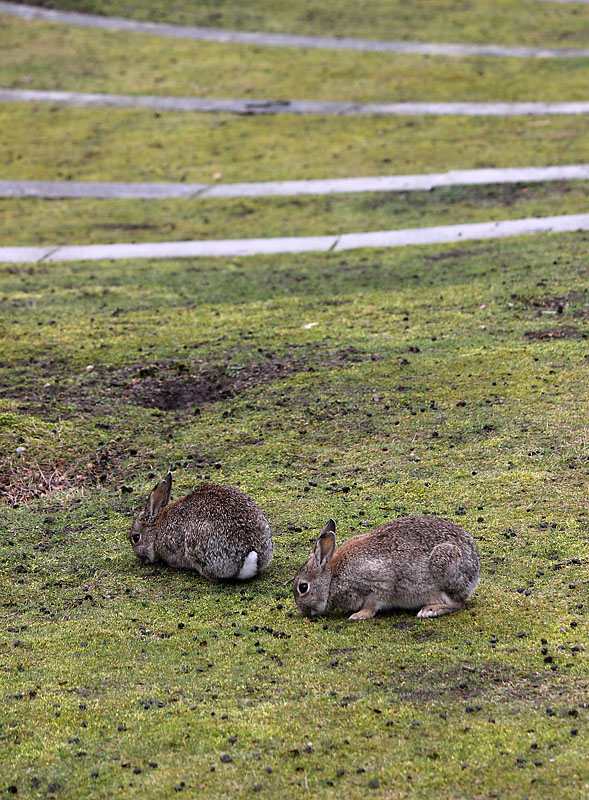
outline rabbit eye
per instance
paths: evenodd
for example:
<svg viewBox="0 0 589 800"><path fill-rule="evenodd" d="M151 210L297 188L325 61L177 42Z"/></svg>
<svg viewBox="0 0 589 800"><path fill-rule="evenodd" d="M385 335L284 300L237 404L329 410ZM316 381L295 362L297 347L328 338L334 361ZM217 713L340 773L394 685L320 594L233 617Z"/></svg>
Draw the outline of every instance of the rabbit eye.
<svg viewBox="0 0 589 800"><path fill-rule="evenodd" d="M134 544L138 544L141 538L141 535L139 534L135 534L132 536L132 540Z"/></svg>
<svg viewBox="0 0 589 800"><path fill-rule="evenodd" d="M309 589L309 587L308 583L301 581L298 585L298 593L302 595L307 593Z"/></svg>

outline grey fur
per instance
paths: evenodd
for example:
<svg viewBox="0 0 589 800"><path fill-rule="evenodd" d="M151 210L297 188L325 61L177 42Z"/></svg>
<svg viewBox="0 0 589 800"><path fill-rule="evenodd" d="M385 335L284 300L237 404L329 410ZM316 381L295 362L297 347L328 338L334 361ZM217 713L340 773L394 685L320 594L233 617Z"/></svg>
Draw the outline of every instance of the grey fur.
<svg viewBox="0 0 589 800"><path fill-rule="evenodd" d="M260 574L271 561L273 549L270 525L251 497L233 487L204 483L184 497L169 504L173 477L170 472L152 491L145 506L131 527L129 538L137 558L147 562L162 561L173 567L192 569L209 580L236 579L248 555L253 551L258 555L256 574Z"/></svg>
<svg viewBox="0 0 589 800"><path fill-rule="evenodd" d="M349 539L335 552L335 522L331 519L321 531L312 554L293 580L293 590L298 609L305 616L328 613L338 608L348 612L353 611L350 620L369 619L379 610L394 608L417 610L418 617L433 617L462 609L477 587L480 577L480 566L477 548L470 534L451 521L429 516L414 516L393 520L372 531Z"/></svg>

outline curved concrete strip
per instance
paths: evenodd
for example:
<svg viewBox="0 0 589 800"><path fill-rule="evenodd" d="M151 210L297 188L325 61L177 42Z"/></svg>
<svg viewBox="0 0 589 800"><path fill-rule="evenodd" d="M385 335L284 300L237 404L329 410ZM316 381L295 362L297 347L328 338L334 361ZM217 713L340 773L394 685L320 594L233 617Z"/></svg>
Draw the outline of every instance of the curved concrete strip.
<svg viewBox="0 0 589 800"><path fill-rule="evenodd" d="M553 102L475 103L467 102L445 103L375 103L365 104L319 101L276 101L204 98L173 97L146 95L122 95L57 91L9 89L0 89L0 102L48 103L79 107L147 108L166 111L232 113L249 115L262 114L298 114L384 116L432 115L487 116L580 115L589 113L589 102Z"/></svg>
<svg viewBox="0 0 589 800"><path fill-rule="evenodd" d="M372 52L407 53L458 57L477 56L531 58L583 58L589 56L589 48L577 48L571 49L449 43L428 43L397 41L387 41L265 33L232 31L125 19L40 8L0 1L0 13L28 20L38 20L87 27L100 28L203 41L247 44L260 46L350 50Z"/></svg>
<svg viewBox="0 0 589 800"><path fill-rule="evenodd" d="M143 183L51 181L0 181L0 197L79 198L120 199L211 198L229 198L345 194L371 192L394 192L424 190L445 186L540 182L562 180L589 180L589 164L546 167L494 168L471 170L456 170L443 173L330 179L222 184L168 183Z"/></svg>
<svg viewBox="0 0 589 800"><path fill-rule="evenodd" d="M49 246L26 247L8 247L0 248L0 263L36 263L44 261L49 255L59 249L54 245Z"/></svg>
<svg viewBox="0 0 589 800"><path fill-rule="evenodd" d="M361 248L385 248L410 245L446 243L477 239L491 239L537 233L589 230L589 214L574 215L423 228L325 236L255 239L164 242L133 244L113 244L55 247L10 247L0 248L0 263L33 263L43 261L110 260L119 259L192 258L206 256L220 256L229 257L255 255L356 249Z"/></svg>
<svg viewBox="0 0 589 800"><path fill-rule="evenodd" d="M208 184L160 183L142 183L102 182L86 181L82 182L66 181L0 181L0 197L31 197L60 199L75 198L118 199L158 199L192 197L196 196L210 186Z"/></svg>
<svg viewBox="0 0 589 800"><path fill-rule="evenodd" d="M455 170L442 173L365 177L321 180L223 184L213 184L198 194L201 198L222 198L268 196L322 195L342 193L425 191L439 187L461 185L482 185L506 183L535 182L561 180L589 179L589 164L563 166L466 170Z"/></svg>
<svg viewBox="0 0 589 800"><path fill-rule="evenodd" d="M589 214L534 218L484 223L476 223L460 225L410 229L399 231L374 232L342 235L335 246L335 251L368 247L375 248L387 248L399 246L448 243L476 239L492 239L546 232L567 232L581 230L589 230Z"/></svg>
<svg viewBox="0 0 589 800"><path fill-rule="evenodd" d="M113 244L61 247L41 260L54 261L153 258L176 258L197 256L241 256L316 251L326 251L333 247L337 237L331 236L276 238L258 239L186 241L134 244ZM0 261L2 254L2 248L0 248Z"/></svg>

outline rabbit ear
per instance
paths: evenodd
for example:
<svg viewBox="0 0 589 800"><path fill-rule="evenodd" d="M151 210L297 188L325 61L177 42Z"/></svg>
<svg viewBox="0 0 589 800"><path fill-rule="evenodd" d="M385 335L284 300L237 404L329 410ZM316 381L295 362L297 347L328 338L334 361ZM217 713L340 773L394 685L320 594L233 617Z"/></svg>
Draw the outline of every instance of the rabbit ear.
<svg viewBox="0 0 589 800"><path fill-rule="evenodd" d="M336 528L336 523L334 519L329 519L327 523L322 528L319 535L320 537L327 533L331 532L335 534Z"/></svg>
<svg viewBox="0 0 589 800"><path fill-rule="evenodd" d="M316 542L314 550L314 555L316 563L319 568L324 569L329 563L333 555L335 548L335 521L331 518L322 529Z"/></svg>
<svg viewBox="0 0 589 800"><path fill-rule="evenodd" d="M165 479L160 482L154 489L149 496L147 503L148 512L150 516L157 516L160 512L168 503L170 498L172 483L172 474L169 472Z"/></svg>

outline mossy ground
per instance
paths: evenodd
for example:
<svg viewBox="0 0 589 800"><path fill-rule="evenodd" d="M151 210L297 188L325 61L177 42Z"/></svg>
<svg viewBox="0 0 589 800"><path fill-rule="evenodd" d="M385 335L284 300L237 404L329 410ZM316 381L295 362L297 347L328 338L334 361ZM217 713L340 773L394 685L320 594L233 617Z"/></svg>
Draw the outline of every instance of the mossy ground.
<svg viewBox="0 0 589 800"><path fill-rule="evenodd" d="M573 234L398 251L198 261L52 265L2 269L2 415L3 487L17 497L55 473L54 492L3 510L3 604L2 739L5 782L26 796L171 797L178 786L191 796L364 795L407 797L580 797L586 790L587 644L587 400L588 333L587 234ZM484 578L467 612L419 623L408 613L385 615L355 626L339 615L311 624L299 618L286 582L307 555L310 542L327 516L336 517L342 538L396 515L424 510L456 519L475 535L481 552ZM170 464L176 471L176 496L203 477L240 485L256 498L273 523L276 557L266 577L243 586L213 586L193 575L137 563L126 538L128 525L149 488ZM175 409L149 408L148 390L178 381L195 388L216 368L235 386L254 363L258 378L228 398Z"/></svg>
<svg viewBox="0 0 589 800"><path fill-rule="evenodd" d="M4 614L0 638L0 790L32 798L292 797L481 798L571 798L587 796L587 624L589 281L586 232L393 250L243 258L54 263L0 266L0 600ZM260 118L7 105L0 108L0 144L5 178L97 180L273 180L573 163L586 160L586 121L580 117L513 119L416 118L382 119ZM311 233L349 226L359 230L583 211L586 204L585 182L525 186L454 188L401 195L230 201L3 201L2 244L22 244ZM428 511L457 520L476 537L483 564L482 582L466 612L430 621L395 612L355 626L338 614L311 624L298 617L288 583L327 517L337 518L340 540L402 514ZM212 585L192 574L137 563L127 539L129 525L150 487L171 466L177 497L203 478L239 485L255 497L275 529L275 559L265 577L244 585ZM516 41L506 26L533 5L517 43L571 44L575 7L518 1L489 29L491 2L476 2L443 16L449 27L435 29L445 4L379 4L416 17L426 39ZM376 25L368 4L225 4L207 24L397 38L403 32ZM175 56L183 64L192 45L166 40L166 60L142 37L125 39L148 65L134 72L132 53L75 78L69 87L153 92L149 59L164 71L168 93L186 92L182 71L169 68ZM57 60L44 60L54 28L19 23L22 64L55 81ZM86 3L78 9L162 18L149 4ZM553 96L569 100L579 65L552 68ZM203 25L212 8L177 1L174 20ZM492 93L491 82L478 88L470 62L457 62L466 97ZM59 34L70 65L90 34ZM318 63L302 57L300 68L319 97ZM253 68L259 88L270 56L261 52ZM337 78L330 85L361 93L348 72ZM207 46L200 51L214 65L227 50ZM373 92L376 61L367 60L367 86ZM334 7L341 9L341 28L328 25ZM292 54L283 53L282 75L293 69Z"/></svg>

